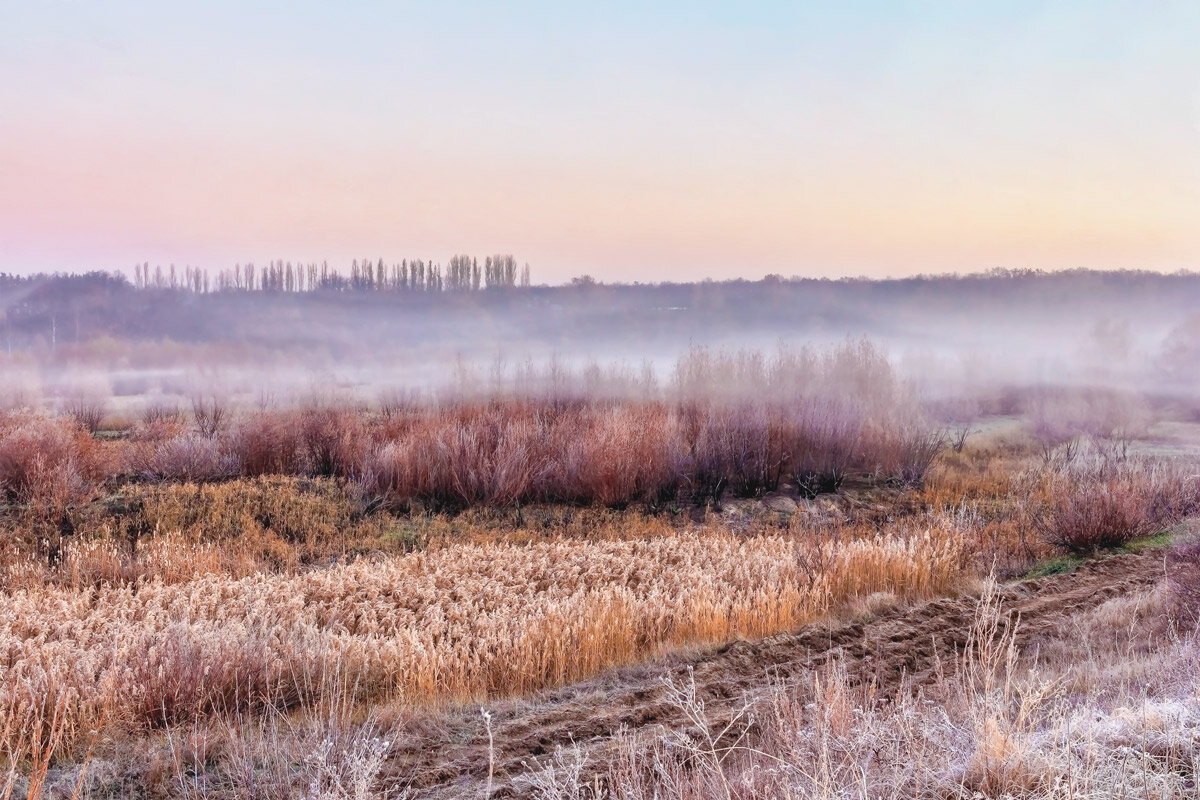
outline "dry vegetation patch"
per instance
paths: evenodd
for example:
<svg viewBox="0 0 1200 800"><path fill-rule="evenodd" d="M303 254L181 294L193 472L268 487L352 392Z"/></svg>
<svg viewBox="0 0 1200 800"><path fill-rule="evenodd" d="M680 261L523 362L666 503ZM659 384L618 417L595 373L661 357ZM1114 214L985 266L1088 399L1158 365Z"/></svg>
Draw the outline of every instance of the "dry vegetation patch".
<svg viewBox="0 0 1200 800"><path fill-rule="evenodd" d="M153 726L240 708L313 702L336 681L356 698L422 703L533 691L651 655L666 646L762 635L792 627L851 597L880 592L925 596L944 591L959 571L961 543L952 531L937 529L867 541L805 543L790 539L692 532L646 541L561 541L524 545L496 543L446 548L301 574L236 578L214 575L171 584L158 580L80 590L47 586L9 592L0 619L0 686L4 686L3 727L38 713L32 699L61 698L65 746L75 746L105 719L121 726Z"/></svg>
<svg viewBox="0 0 1200 800"><path fill-rule="evenodd" d="M152 408L118 440L100 440L75 419L25 411L0 415L0 486L7 502L0 519L7 540L0 566L0 765L35 776L51 762L85 758L91 746L244 724L315 770L314 786L372 786L388 748L362 723L367 708L434 708L489 698L526 696L683 647L779 634L840 609L864 617L886 600L940 596L985 574L1018 575L1062 548L1089 553L1153 533L1195 511L1198 484L1184 465L1139 459L1108 422L1067 438L1019 423L951 440L877 350L862 342L825 352L782 352L773 359L696 351L679 361L669 387L622 394L521 391L388 403L376 411L322 400L286 407L234 408L217 395L196 398L191 413ZM902 696L885 713L835 671L813 678L823 717L802 721L794 695L774 695L779 756L826 768L820 779L775 767L777 782L763 781L764 763L739 753L750 773L729 773L715 743L679 740L691 761L657 750L627 763L629 798L641 798L646 775L670 788L663 797L731 796L735 778L751 797L785 791L811 797L853 777L864 748L899 759L902 746L952 751L959 787L987 795L1044 791L1052 757L1032 736L1038 725L992 682L985 709L975 688L938 689L963 713L947 723ZM1194 596L1195 553L1183 547L1168 559L1178 603ZM909 772L892 771L863 796L920 795ZM294 719L331 719L327 733L277 738ZM261 747L240 761L250 780L265 760ZM241 733L222 737L223 747L254 749ZM525 788L553 793L547 776ZM674 695L685 705L696 700L679 684ZM863 719L872 743L854 739ZM890 725L910 738L883 740ZM187 772L173 754L172 775Z"/></svg>

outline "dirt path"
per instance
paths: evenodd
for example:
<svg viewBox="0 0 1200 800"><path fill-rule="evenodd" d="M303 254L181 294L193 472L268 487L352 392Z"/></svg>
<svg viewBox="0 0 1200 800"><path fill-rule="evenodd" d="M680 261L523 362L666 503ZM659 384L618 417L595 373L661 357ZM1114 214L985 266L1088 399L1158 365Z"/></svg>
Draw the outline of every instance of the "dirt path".
<svg viewBox="0 0 1200 800"><path fill-rule="evenodd" d="M685 724L681 711L670 700L663 676L684 680L689 668L716 724L722 724L741 700L766 686L769 676L786 681L838 658L853 680L875 680L883 692L896 688L905 675L922 682L965 647L974 621L977 599L959 596L887 611L864 623L815 625L762 640L733 642L721 648L671 656L651 663L616 671L533 698L488 706L494 740L494 797L514 797L511 780L560 746L579 745L595 763L602 763L612 748L614 732L620 729L650 733ZM1001 588L1002 608L1021 615L1017 641L1022 647L1069 632L1068 619L1114 597L1133 593L1157 583L1163 572L1161 552L1150 551L1102 557L1083 564L1073 573L1008 584ZM478 706L449 713L435 719L414 720L407 733L411 738L393 760L388 771L398 785L407 786L420 798L436 799L476 795L489 771L488 738Z"/></svg>

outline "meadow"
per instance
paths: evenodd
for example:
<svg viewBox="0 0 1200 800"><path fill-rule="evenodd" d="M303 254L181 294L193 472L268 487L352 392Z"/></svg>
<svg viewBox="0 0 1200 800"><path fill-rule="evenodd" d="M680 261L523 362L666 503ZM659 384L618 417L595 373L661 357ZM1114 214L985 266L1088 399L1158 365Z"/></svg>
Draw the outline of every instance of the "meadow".
<svg viewBox="0 0 1200 800"><path fill-rule="evenodd" d="M362 400L304 397L274 405L206 393L175 404L150 396L133 414L76 398L11 409L0 415L0 488L5 497L0 585L0 796L375 796L400 749L405 719L540 695L610 671L736 640L757 640L812 624L974 591L987 576L1009 578L1050 563L1052 571L1153 536L1189 517L1200 500L1193 461L1141 450L1156 416L1175 413L1138 396L1112 391L1026 392L1019 414L999 417L982 401L934 402L896 372L882 350L860 341L829 350L781 351L772 357L692 350L662 384L643 376L528 371L504 385ZM624 777L608 776L613 796L648 797L643 764ZM181 737L200 737L223 743L203 758L180 756ZM303 753L318 727L327 758L314 766Z"/></svg>

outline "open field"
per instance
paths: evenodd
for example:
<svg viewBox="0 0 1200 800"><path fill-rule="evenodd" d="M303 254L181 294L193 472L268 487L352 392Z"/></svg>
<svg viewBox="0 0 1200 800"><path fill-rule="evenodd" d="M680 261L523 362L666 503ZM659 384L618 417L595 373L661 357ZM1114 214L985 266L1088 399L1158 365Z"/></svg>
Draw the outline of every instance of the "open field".
<svg viewBox="0 0 1200 800"><path fill-rule="evenodd" d="M0 800L1200 800L1200 0L1157 2L353 2L0 2Z"/></svg>
<svg viewBox="0 0 1200 800"><path fill-rule="evenodd" d="M87 737L73 746L91 750L90 796L270 797L315 796L556 796L673 797L778 796L819 797L854 777L851 797L940 796L956 791L997 796L1032 792L1041 796L1135 796L1186 797L1197 761L1194 621L1178 593L1189 585L1188 566L1152 548L1087 562L1062 574L1013 584L977 600L978 582L961 580L949 599L925 601L926 593L873 595L837 610L836 619L761 640L743 639L725 647L690 649L559 689L463 706L419 703L379 696L363 707L362 677L330 664L280 711L171 705L170 700L206 684L203 664L256 652L234 636L238 654L207 638L205 652L188 652L193 663L141 674L145 685L164 687L163 676L184 676L158 708L181 713L178 718L128 727L130 708L110 708L96 721L109 729L97 748ZM75 758L57 758L47 777L67 794L81 781ZM180 626L181 636L159 641L160 650L174 651L196 627ZM1078 770L1071 786L1060 786L1058 776L1067 768ZM299 607L295 598L276 598L272 607ZM71 747L64 739L44 730L53 745ZM370 585L345 593L353 597L374 592Z"/></svg>
<svg viewBox="0 0 1200 800"><path fill-rule="evenodd" d="M0 482L5 549L0 564L0 752L11 797L320 797L505 795L646 797L672 785L670 797L716 796L738 781L751 796L816 792L804 771L763 779L753 753L795 744L793 726L816 724L802 714L768 725L736 713L743 699L789 708L799 675L858 699L869 663L874 684L862 714L908 685L936 694L956 686L957 660L992 645L974 634L975 592L988 576L1069 573L1000 594L1031 620L1017 639L1064 624L1104 598L1130 595L1159 580L1152 551L1087 565L1094 555L1146 541L1196 513L1200 490L1187 423L1142 397L1124 392L1030 393L1017 414L950 419L894 372L880 350L863 343L762 357L694 351L679 362L668 385L620 385L610 374L607 392L551 392L539 381L491 397L460 394L363 404L302 398L279 406L250 406L211 394L180 408L151 402L124 424L103 410L16 408L0 416ZM920 778L931 786L951 779L944 764ZM722 734L705 746L704 724ZM890 624L908 631L880 639Z"/></svg>

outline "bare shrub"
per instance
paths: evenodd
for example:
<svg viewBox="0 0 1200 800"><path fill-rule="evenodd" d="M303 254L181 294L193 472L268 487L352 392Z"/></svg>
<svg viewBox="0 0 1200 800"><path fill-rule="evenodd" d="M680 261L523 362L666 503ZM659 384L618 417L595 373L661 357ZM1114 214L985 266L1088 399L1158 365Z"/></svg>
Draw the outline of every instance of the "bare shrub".
<svg viewBox="0 0 1200 800"><path fill-rule="evenodd" d="M146 457L135 465L138 472L148 479L179 481L210 481L233 477L238 471L239 465L235 457L224 451L220 442L190 432L152 444Z"/></svg>
<svg viewBox="0 0 1200 800"><path fill-rule="evenodd" d="M838 490L847 475L856 474L906 486L918 486L941 440L924 422L915 395L894 376L883 353L864 343L851 343L831 351L782 351L772 359L757 353L715 353L697 350L680 360L671 389L654 397L654 381L618 370L606 372L592 364L578 376L559 363L545 376L519 371L510 386L499 372L492 382L503 391L491 399L463 390L436 404L420 404L411 398L385 402L381 416L325 396L295 409L263 408L235 420L226 397L212 390L192 394L193 437L183 437L177 408L149 404L127 438L113 445L130 471L154 479L210 480L231 474L325 476L352 479L368 501L448 510L480 505L510 506L539 501L623 507L636 502L659 507L684 495L696 503L719 504L725 493L756 498L789 482L806 497ZM202 446L195 437L218 443L216 447Z"/></svg>
<svg viewBox="0 0 1200 800"><path fill-rule="evenodd" d="M64 399L62 407L64 413L72 419L84 429L93 434L100 430L105 418L106 408L106 402L103 398L93 394L81 393L76 393Z"/></svg>
<svg viewBox="0 0 1200 800"><path fill-rule="evenodd" d="M304 433L296 414L284 412L259 411L242 418L225 439L229 454L237 461L239 474L250 476L273 475L307 475L311 468L306 456Z"/></svg>
<svg viewBox="0 0 1200 800"><path fill-rule="evenodd" d="M1195 484L1178 471L1155 464L1094 460L1075 465L1057 474L1052 481L1050 507L1038 521L1042 533L1051 544L1076 552L1086 553L1102 548L1119 546L1152 533L1176 522L1195 506Z"/></svg>
<svg viewBox="0 0 1200 800"><path fill-rule="evenodd" d="M954 453L962 453L967 440L975 431L970 424L957 425L948 435L948 442Z"/></svg>
<svg viewBox="0 0 1200 800"><path fill-rule="evenodd" d="M864 411L847 401L830 398L812 398L792 411L788 462L792 478L802 496L812 498L819 494L838 491L851 467L862 460L863 446Z"/></svg>
<svg viewBox="0 0 1200 800"><path fill-rule="evenodd" d="M685 471L694 501L718 503L727 489L739 497L759 497L778 488L789 466L795 463L799 446L797 425L787 410L755 401L744 400L736 402L716 402L705 405L692 403L681 405L678 410L680 424L675 429L682 434L683 442L676 459Z"/></svg>
<svg viewBox="0 0 1200 800"><path fill-rule="evenodd" d="M509 504L532 500L623 506L633 502L668 503L685 490L693 502L719 504L726 491L745 498L776 490L788 476L806 496L837 490L848 473L856 472L906 486L917 486L945 441L908 405L873 420L863 403L809 395L770 403L756 399L691 400L673 405L650 401L567 400L560 398L507 398L486 403L458 402L382 421L371 437L340 411L306 412L310 456L325 465L315 471L358 475L365 494L405 502L405 498L444 508L492 503Z"/></svg>
<svg viewBox="0 0 1200 800"><path fill-rule="evenodd" d="M213 438L221 431L227 422L228 408L226 401L214 392L207 394L198 394L192 397L191 404L194 422L200 434L208 438Z"/></svg>
<svg viewBox="0 0 1200 800"><path fill-rule="evenodd" d="M728 484L727 465L721 457L720 448L715 445L710 409L696 402L682 404L677 413L686 450L686 471L692 502L719 505Z"/></svg>
<svg viewBox="0 0 1200 800"><path fill-rule="evenodd" d="M767 410L758 404L742 402L730 406L715 408L710 411L705 431L697 447L709 450L700 457L715 465L726 480L734 495L741 497L756 497L777 487L780 465L772 462L771 434L772 428Z"/></svg>
<svg viewBox="0 0 1200 800"><path fill-rule="evenodd" d="M1045 465L1063 468L1073 461L1078 452L1079 441L1088 431L1087 411L1079 397L1065 392L1044 389L1033 393L1026 410L1030 432L1038 445Z"/></svg>
<svg viewBox="0 0 1200 800"><path fill-rule="evenodd" d="M8 415L0 420L0 488L11 501L27 504L41 512L52 513L86 497L111 468L98 444L92 437L70 423L36 414Z"/></svg>
<svg viewBox="0 0 1200 800"><path fill-rule="evenodd" d="M1123 459L1129 457L1129 447L1133 440L1146 434L1150 425L1151 415L1145 400L1129 392L1104 388L1042 387L1031 392L1026 407L1030 431L1041 449L1043 460L1048 466L1063 468L1081 453L1081 442L1086 439L1107 453L1110 458Z"/></svg>
<svg viewBox="0 0 1200 800"><path fill-rule="evenodd" d="M947 446L947 435L941 430L928 430L918 423L909 426L897 425L894 429L876 430L871 441L875 453L877 474L886 480L904 487L920 487L934 460Z"/></svg>
<svg viewBox="0 0 1200 800"><path fill-rule="evenodd" d="M137 690L131 699L129 712L134 719L150 725L169 725L204 716L215 711L229 712L260 706L273 699L272 655L269 650L269 632L252 629L230 630L224 634L214 631L204 640L197 639L186 624L174 623L154 633L152 640L131 641L132 648L145 655L132 661L127 679Z"/></svg>
<svg viewBox="0 0 1200 800"><path fill-rule="evenodd" d="M367 433L360 414L350 410L338 409L330 406L312 405L300 410L298 424L305 454L311 471L318 476L349 476L359 471L369 448Z"/></svg>
<svg viewBox="0 0 1200 800"><path fill-rule="evenodd" d="M392 388L380 392L377 400L380 413L385 420L391 420L399 417L416 413L420 407L420 396L416 391Z"/></svg>
<svg viewBox="0 0 1200 800"><path fill-rule="evenodd" d="M536 426L525 418L507 419L493 410L485 413L472 414L456 426L445 426L438 432L436 445L445 459L447 471L434 494L445 504L464 506L480 503L504 506L519 502L529 491L538 454Z"/></svg>
<svg viewBox="0 0 1200 800"><path fill-rule="evenodd" d="M183 412L177 405L160 400L150 400L143 406L140 416L140 420L143 426L148 427L164 424L175 424L183 419Z"/></svg>
<svg viewBox="0 0 1200 800"><path fill-rule="evenodd" d="M356 493L370 506L382 506L398 511L407 510L414 499L418 496L416 471L417 458L410 443L402 441L389 441L379 445L370 452L365 460L355 486Z"/></svg>
<svg viewBox="0 0 1200 800"><path fill-rule="evenodd" d="M600 504L611 507L621 507L640 500L663 501L669 499L679 482L671 449L671 420L665 409L651 405L634 404L628 407L614 406L560 414L547 409L537 417L544 432L537 463L537 496L541 499Z"/></svg>
<svg viewBox="0 0 1200 800"><path fill-rule="evenodd" d="M694 349L678 361L670 388L682 416L682 431L691 453L698 496L711 496L723 479L735 493L752 495L777 485L777 475L790 477L804 496L837 489L851 471L909 481L914 469L906 463L881 465L902 433L928 432L914 388L897 379L885 354L868 341L849 341L830 350L782 349L770 359L756 352L728 353ZM718 409L711 421L705 417L705 409ZM913 461L920 472L920 457Z"/></svg>
<svg viewBox="0 0 1200 800"><path fill-rule="evenodd" d="M540 457L539 425L516 409L470 405L414 423L399 439L379 444L365 459L359 484L364 493L391 507L406 508L416 500L438 508L461 508L476 504L511 505L525 499L532 491Z"/></svg>

